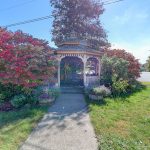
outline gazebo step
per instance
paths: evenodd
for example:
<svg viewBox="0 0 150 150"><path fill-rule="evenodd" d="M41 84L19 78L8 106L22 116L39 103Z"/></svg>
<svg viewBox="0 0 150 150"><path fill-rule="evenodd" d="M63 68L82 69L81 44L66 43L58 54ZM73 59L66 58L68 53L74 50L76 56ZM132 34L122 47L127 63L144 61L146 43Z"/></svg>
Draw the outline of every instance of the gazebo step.
<svg viewBox="0 0 150 150"><path fill-rule="evenodd" d="M82 94L84 92L84 88L82 87L61 87L61 93L65 93L76 94Z"/></svg>

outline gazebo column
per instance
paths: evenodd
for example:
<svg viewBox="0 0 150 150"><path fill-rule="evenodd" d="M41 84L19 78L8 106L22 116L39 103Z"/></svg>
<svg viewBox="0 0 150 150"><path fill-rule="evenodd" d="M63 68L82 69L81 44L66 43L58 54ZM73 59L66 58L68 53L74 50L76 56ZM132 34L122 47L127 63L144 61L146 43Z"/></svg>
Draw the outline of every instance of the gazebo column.
<svg viewBox="0 0 150 150"><path fill-rule="evenodd" d="M60 87L60 64L61 60L58 60L58 78L57 76L58 80L58 87Z"/></svg>
<svg viewBox="0 0 150 150"><path fill-rule="evenodd" d="M101 74L101 59L99 57L99 61L98 66L99 64L99 69L98 74L100 80ZM100 82L99 81L99 83L100 83Z"/></svg>
<svg viewBox="0 0 150 150"><path fill-rule="evenodd" d="M84 68L83 72L84 82L84 86L87 87L86 76L86 64L87 60L85 55L83 60Z"/></svg>
<svg viewBox="0 0 150 150"><path fill-rule="evenodd" d="M99 58L99 64L98 62L99 68L99 73L98 71L99 74L99 78L101 74L101 60Z"/></svg>

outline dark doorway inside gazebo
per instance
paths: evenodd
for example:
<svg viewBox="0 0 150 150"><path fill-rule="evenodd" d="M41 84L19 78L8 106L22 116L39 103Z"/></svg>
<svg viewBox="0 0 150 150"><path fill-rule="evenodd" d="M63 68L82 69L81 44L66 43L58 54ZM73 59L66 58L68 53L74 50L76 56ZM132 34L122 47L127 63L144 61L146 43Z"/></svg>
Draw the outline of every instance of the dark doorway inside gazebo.
<svg viewBox="0 0 150 150"><path fill-rule="evenodd" d="M63 87L70 86L68 87L80 86L84 86L84 77L83 73L84 67L83 61L79 58L74 56L67 56L61 60L60 67L60 85Z"/></svg>

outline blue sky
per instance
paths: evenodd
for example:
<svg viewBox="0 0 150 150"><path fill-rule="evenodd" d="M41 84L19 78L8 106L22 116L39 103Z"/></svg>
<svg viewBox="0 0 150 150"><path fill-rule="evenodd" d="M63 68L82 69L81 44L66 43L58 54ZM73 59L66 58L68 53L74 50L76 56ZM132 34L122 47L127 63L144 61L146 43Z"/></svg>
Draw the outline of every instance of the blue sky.
<svg viewBox="0 0 150 150"><path fill-rule="evenodd" d="M123 0L125 1L104 6L105 10L104 14L101 16L101 20L102 24L106 30L108 35L108 39L112 45L113 48L123 48L132 53L136 58L140 59L140 62L144 63L150 54L150 0L135 0L137 1L129 0ZM2 0L0 7L0 26L14 23L26 20L40 17L50 15L52 10L49 3L49 0ZM9 29L14 31L20 29L26 32L31 34L35 37L45 39L49 41L50 45L55 45L51 41L51 37L52 19L44 20L43 21L9 28ZM107 0L102 0L105 1Z"/></svg>

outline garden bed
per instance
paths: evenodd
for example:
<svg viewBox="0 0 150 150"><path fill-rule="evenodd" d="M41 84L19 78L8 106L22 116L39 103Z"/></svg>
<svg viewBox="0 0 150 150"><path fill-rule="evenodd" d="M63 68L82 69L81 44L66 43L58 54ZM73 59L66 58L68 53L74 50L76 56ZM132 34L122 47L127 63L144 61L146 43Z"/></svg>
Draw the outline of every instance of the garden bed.
<svg viewBox="0 0 150 150"><path fill-rule="evenodd" d="M54 88L50 88L46 87L45 88L41 87L38 87L34 89L30 89L23 91L22 87L15 90L13 90L7 87L10 90L8 90L5 88L3 88L3 89L0 94L1 94L0 101L0 112L5 111L7 112L8 111L20 109L26 106L30 106L28 107L39 105L49 105L54 102L57 97L58 97L60 93L59 89Z"/></svg>

